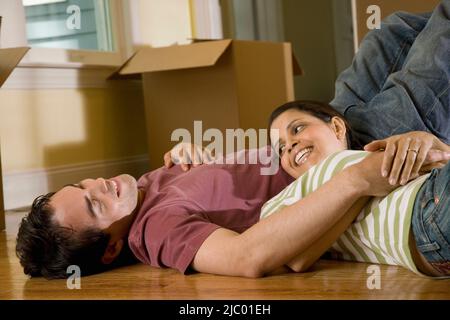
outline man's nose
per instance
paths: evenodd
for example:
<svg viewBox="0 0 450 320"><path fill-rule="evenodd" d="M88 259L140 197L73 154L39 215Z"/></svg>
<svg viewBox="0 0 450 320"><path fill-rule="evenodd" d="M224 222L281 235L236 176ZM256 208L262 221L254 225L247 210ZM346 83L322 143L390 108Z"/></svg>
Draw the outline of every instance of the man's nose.
<svg viewBox="0 0 450 320"><path fill-rule="evenodd" d="M98 191L105 192L108 190L105 179L103 178L99 178L95 179L86 179L84 180L80 183L83 188Z"/></svg>

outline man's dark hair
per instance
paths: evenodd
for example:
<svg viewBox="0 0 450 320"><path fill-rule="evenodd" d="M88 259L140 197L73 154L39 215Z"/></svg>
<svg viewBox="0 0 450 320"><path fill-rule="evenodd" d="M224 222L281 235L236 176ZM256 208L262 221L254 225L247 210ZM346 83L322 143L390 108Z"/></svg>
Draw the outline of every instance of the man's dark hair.
<svg viewBox="0 0 450 320"><path fill-rule="evenodd" d="M333 117L338 117L342 119L345 125L346 129L346 135L347 147L350 148L352 147L352 132L351 127L345 117L333 108L328 104L319 101L307 100L296 100L284 104L275 109L272 113L269 118L269 130L273 122L273 121L286 111L293 109L303 112L307 113L329 124Z"/></svg>
<svg viewBox="0 0 450 320"><path fill-rule="evenodd" d="M116 261L108 265L103 264L101 259L108 245L109 236L101 230L90 228L76 233L73 229L58 225L53 218L54 212L49 202L54 193L49 193L35 199L28 215L22 219L17 236L16 253L24 269L24 273L33 277L42 276L48 279L66 278L72 274L66 272L69 265L77 265L80 269L82 276L94 274L136 261L126 244Z"/></svg>

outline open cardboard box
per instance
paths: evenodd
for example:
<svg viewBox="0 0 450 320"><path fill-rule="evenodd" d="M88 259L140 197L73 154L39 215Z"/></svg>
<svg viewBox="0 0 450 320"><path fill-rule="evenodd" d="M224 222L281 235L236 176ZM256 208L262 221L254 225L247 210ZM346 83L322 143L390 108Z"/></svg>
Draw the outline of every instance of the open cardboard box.
<svg viewBox="0 0 450 320"><path fill-rule="evenodd" d="M243 128L266 129L269 115L278 105L294 99L293 75L303 73L293 54L290 43L277 43L253 41L227 40L211 40L185 45L180 45L158 48L144 47L132 56L110 79L142 75L146 115L147 133L151 170L160 167L163 162L163 154L179 141L171 142L171 134L175 129L184 128L190 131L193 140L194 134L194 120L201 120L203 131L215 127L225 134L225 129Z"/></svg>
<svg viewBox="0 0 450 320"><path fill-rule="evenodd" d="M2 86L13 70L17 65L29 49L28 47L19 47L17 48L10 48L0 49L0 87ZM2 180L1 167L1 156L0 159L0 230L5 230L5 220L4 211L3 194Z"/></svg>

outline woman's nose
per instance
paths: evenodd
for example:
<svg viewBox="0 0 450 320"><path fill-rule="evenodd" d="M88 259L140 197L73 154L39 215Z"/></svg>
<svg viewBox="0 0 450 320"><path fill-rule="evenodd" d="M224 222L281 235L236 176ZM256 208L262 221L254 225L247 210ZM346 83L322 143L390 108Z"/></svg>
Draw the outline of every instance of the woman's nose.
<svg viewBox="0 0 450 320"><path fill-rule="evenodd" d="M288 152L290 153L293 148L299 143L296 142L294 142L288 145Z"/></svg>

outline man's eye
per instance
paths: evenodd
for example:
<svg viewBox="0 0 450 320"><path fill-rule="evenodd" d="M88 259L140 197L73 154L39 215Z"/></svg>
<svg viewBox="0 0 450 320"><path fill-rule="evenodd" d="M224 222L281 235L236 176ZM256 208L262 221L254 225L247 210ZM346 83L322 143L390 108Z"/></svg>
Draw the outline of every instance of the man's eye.
<svg viewBox="0 0 450 320"><path fill-rule="evenodd" d="M92 199L92 204L95 209L99 211L101 210L102 206L101 202L95 199Z"/></svg>

